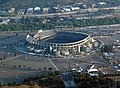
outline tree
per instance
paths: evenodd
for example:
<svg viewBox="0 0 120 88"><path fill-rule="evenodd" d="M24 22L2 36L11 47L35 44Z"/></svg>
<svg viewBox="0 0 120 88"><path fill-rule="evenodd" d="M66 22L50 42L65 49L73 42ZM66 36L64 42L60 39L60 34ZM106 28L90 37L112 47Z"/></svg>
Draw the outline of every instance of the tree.
<svg viewBox="0 0 120 88"><path fill-rule="evenodd" d="M52 67L47 68L50 70L52 70Z"/></svg>
<svg viewBox="0 0 120 88"><path fill-rule="evenodd" d="M21 67L21 65L17 66L20 67Z"/></svg>
<svg viewBox="0 0 120 88"><path fill-rule="evenodd" d="M48 70L46 69L48 68L44 67L44 71Z"/></svg>

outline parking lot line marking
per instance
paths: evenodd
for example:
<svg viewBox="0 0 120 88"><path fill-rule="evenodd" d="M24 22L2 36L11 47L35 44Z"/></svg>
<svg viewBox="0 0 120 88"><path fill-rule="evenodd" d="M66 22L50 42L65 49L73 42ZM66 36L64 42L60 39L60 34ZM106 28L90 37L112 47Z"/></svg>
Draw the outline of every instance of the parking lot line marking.
<svg viewBox="0 0 120 88"><path fill-rule="evenodd" d="M59 70L57 66L50 60L52 59L46 59L56 68L54 69Z"/></svg>
<svg viewBox="0 0 120 88"><path fill-rule="evenodd" d="M17 56L6 59L0 61L0 63L3 62L7 61L8 60L14 59L19 57L23 55L19 55Z"/></svg>

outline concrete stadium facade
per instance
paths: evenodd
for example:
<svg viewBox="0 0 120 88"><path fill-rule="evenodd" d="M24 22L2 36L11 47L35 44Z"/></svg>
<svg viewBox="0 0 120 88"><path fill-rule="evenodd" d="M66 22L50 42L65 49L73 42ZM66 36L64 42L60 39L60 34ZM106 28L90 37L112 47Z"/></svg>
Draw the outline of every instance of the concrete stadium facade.
<svg viewBox="0 0 120 88"><path fill-rule="evenodd" d="M91 36L85 33L81 33L80 31L68 30L59 30L61 31L55 30L49 30L45 31L40 31L33 36L27 35L26 39L27 43L27 47L33 52L37 52L35 53L42 52L40 53L45 52L52 54L50 53L55 53L55 55L59 55L58 56L62 54L63 55L74 54L78 54L82 52L88 52L93 48L98 46L99 45L94 46L95 41L94 39L90 37Z"/></svg>

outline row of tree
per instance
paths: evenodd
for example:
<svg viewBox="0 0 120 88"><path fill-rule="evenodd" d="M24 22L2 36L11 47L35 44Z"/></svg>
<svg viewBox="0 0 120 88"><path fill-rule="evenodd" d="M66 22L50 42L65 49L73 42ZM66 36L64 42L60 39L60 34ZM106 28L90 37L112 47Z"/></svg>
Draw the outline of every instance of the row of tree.
<svg viewBox="0 0 120 88"><path fill-rule="evenodd" d="M36 30L45 29L43 30L52 29L56 27L54 26L67 26L65 25L71 26L71 25L75 27L79 27L90 26L105 25L118 24L120 24L120 18L112 18L96 19L89 19L77 20L74 18L71 19L67 18L63 18L63 19L59 17L54 17L50 18L43 18L45 19L41 18L23 18L18 22L11 22L6 25L7 24L0 25L0 31L12 31L27 30Z"/></svg>

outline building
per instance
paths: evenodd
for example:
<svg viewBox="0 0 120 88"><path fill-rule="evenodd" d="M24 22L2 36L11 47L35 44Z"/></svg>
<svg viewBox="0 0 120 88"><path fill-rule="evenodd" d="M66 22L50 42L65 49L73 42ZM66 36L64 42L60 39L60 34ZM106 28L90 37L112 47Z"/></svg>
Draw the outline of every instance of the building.
<svg viewBox="0 0 120 88"><path fill-rule="evenodd" d="M33 8L28 8L26 12L26 14L33 14Z"/></svg>
<svg viewBox="0 0 120 88"><path fill-rule="evenodd" d="M40 14L41 12L41 8L39 7L35 7L34 10L34 12L32 13L36 14Z"/></svg>
<svg viewBox="0 0 120 88"><path fill-rule="evenodd" d="M7 11L10 13L14 13L15 9L16 8L11 8Z"/></svg>
<svg viewBox="0 0 120 88"><path fill-rule="evenodd" d="M41 10L41 8L39 7L35 7L34 10Z"/></svg>
<svg viewBox="0 0 120 88"><path fill-rule="evenodd" d="M80 7L71 7L72 12L73 11L78 10L80 10Z"/></svg>
<svg viewBox="0 0 120 88"><path fill-rule="evenodd" d="M43 8L42 11L43 9L43 13L48 13L49 12L49 8Z"/></svg>
<svg viewBox="0 0 120 88"><path fill-rule="evenodd" d="M27 35L26 39L27 43L27 47L29 47L30 51L31 49L33 53L35 49L36 50L45 50L46 53L52 54L56 56L65 55L74 54L78 54L82 52L86 52L87 53L91 51L91 48L92 50L94 46L91 46L95 44L93 43L96 42L93 38L89 37L91 36L85 33L79 32L81 31L67 30L48 30L46 31L38 31L38 33L37 33L33 36ZM96 46L94 47L97 47L97 43Z"/></svg>
<svg viewBox="0 0 120 88"><path fill-rule="evenodd" d="M70 12L72 10L69 8L64 8L62 9L66 12Z"/></svg>
<svg viewBox="0 0 120 88"><path fill-rule="evenodd" d="M24 9L19 9L21 10L17 13L20 15L24 15L26 10Z"/></svg>

